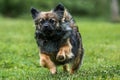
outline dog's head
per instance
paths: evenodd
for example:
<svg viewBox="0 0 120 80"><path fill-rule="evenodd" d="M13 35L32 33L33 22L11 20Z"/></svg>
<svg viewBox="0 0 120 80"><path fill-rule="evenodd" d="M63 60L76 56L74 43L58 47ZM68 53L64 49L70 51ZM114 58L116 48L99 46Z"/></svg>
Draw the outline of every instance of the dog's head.
<svg viewBox="0 0 120 80"><path fill-rule="evenodd" d="M36 27L36 31L39 32L40 31L46 35L50 35L56 30L60 30L61 29L60 24L61 20L63 17L65 9L63 5L62 4L58 4L53 10L47 12L39 11L34 8L31 8L31 13L33 18L35 22Z"/></svg>

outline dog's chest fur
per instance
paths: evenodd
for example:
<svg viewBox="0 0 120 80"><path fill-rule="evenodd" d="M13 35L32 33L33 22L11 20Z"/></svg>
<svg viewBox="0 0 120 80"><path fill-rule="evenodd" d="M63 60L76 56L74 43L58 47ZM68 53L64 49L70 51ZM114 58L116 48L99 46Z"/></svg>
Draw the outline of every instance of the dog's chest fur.
<svg viewBox="0 0 120 80"><path fill-rule="evenodd" d="M51 54L51 53L54 53L54 54L57 53L62 44L63 45L64 43L66 43L67 38L63 40L62 38L63 38L64 35L66 34L66 32L58 32L58 33L56 33L53 36L42 36L42 34L39 34L38 35L36 34L36 41L38 45L40 47L41 52L44 52L44 53ZM41 35L41 36L38 36ZM68 36L65 36L68 37ZM41 37L42 36L42 37ZM40 37L40 38L39 38Z"/></svg>
<svg viewBox="0 0 120 80"><path fill-rule="evenodd" d="M60 41L53 41L49 40L51 41L42 41L42 45L40 47L42 52L43 50L44 52L49 54L52 53L57 53L59 49Z"/></svg>

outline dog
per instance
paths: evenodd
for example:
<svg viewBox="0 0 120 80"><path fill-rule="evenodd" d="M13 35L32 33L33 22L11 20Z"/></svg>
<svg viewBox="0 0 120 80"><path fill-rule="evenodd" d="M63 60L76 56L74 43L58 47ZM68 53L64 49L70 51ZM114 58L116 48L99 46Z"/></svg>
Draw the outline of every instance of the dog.
<svg viewBox="0 0 120 80"><path fill-rule="evenodd" d="M75 22L72 17L68 11L62 4L58 4L55 8L50 11L45 12L43 11L38 11L37 9L33 8L31 8L31 13L35 23L35 37L37 44L39 48L40 61L40 65L49 69L52 74L56 74L57 72L56 66L61 65L63 65L63 70L65 71L69 71L71 75L72 74L77 71L78 71L79 67L81 66L84 53L84 51L82 43L82 38L80 33L79 33L77 25L76 26Z"/></svg>

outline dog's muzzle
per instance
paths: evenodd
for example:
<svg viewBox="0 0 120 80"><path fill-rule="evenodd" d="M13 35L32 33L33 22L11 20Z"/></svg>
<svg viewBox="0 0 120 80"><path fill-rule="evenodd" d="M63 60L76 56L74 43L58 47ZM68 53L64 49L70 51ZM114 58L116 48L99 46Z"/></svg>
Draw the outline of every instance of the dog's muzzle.
<svg viewBox="0 0 120 80"><path fill-rule="evenodd" d="M54 29L53 26L52 26L48 23L46 23L42 25L43 27L42 28L42 32L48 35L48 34L52 33Z"/></svg>

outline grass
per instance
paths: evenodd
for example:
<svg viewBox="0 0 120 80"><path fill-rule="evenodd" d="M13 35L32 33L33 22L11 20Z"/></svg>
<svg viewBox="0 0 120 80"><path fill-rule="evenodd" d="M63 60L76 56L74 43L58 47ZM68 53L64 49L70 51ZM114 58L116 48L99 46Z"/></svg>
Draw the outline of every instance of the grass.
<svg viewBox="0 0 120 80"><path fill-rule="evenodd" d="M51 75L48 70L39 66L39 56L37 46L34 37L34 28L32 19L28 20L16 19L0 18L0 80L94 80L120 80L120 24L116 24L99 20L87 20L77 19L77 25L79 25L79 29L82 35L85 52L83 64L79 71L76 74L72 75L63 72L61 67L58 67L58 74L54 75Z"/></svg>

